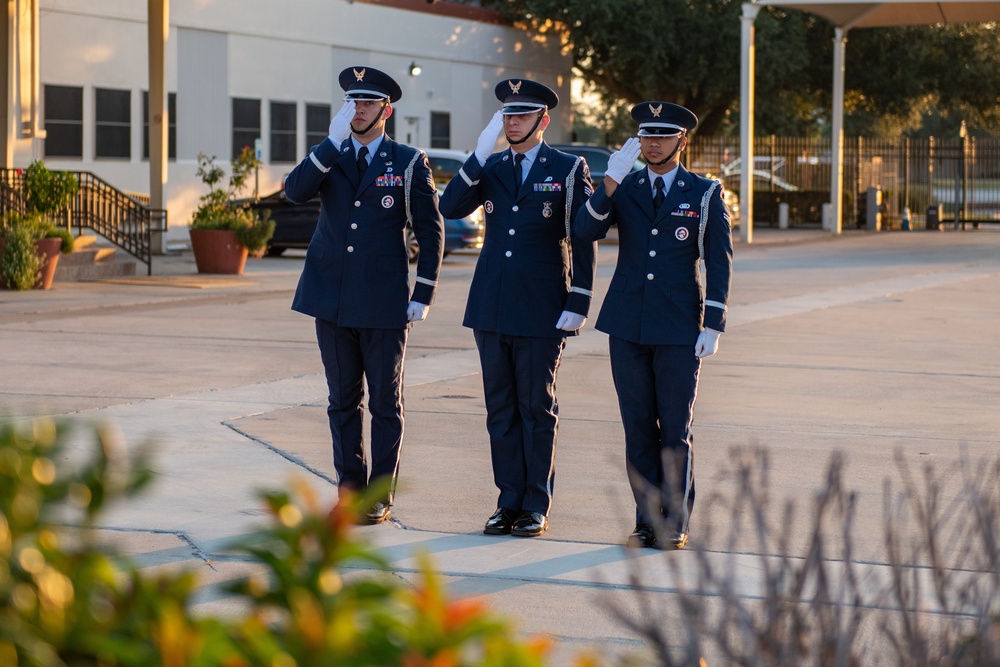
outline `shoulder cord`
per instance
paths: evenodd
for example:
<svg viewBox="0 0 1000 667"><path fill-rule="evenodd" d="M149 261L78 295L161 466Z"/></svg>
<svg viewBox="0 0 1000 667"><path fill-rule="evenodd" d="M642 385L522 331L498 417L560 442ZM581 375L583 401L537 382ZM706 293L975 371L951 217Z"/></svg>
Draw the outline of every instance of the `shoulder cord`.
<svg viewBox="0 0 1000 667"><path fill-rule="evenodd" d="M567 177L566 182L565 215L565 228L567 241L571 236L571 214L575 182L574 175L578 167L583 160L583 157L577 157Z"/></svg>
<svg viewBox="0 0 1000 667"><path fill-rule="evenodd" d="M414 167L417 160L423 155L423 151L417 150L406 169L404 173L404 197L406 220L406 225L412 228L412 216L410 204L410 196Z"/></svg>
<svg viewBox="0 0 1000 667"><path fill-rule="evenodd" d="M578 167L583 161L583 157L577 157L566 179L565 214L565 230L567 243L570 243L570 250L572 250L571 239L571 215L575 183L574 175ZM571 284L573 279L573 262L570 261L569 271Z"/></svg>
<svg viewBox="0 0 1000 667"><path fill-rule="evenodd" d="M704 236L707 223L710 204L712 195L717 188L721 186L721 182L715 179L704 194L701 203L701 217L699 226L698 245L700 262L704 260Z"/></svg>

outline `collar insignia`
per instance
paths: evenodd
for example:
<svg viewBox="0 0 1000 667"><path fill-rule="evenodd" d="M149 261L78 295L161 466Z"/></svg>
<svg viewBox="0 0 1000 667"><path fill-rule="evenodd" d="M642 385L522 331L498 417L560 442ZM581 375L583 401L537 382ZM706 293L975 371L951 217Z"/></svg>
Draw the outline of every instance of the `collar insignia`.
<svg viewBox="0 0 1000 667"><path fill-rule="evenodd" d="M513 94L519 94L519 90L522 85L523 82L519 82L515 85L513 81L508 82Z"/></svg>
<svg viewBox="0 0 1000 667"><path fill-rule="evenodd" d="M366 68L363 68L359 71L353 68L353 72L356 77L357 81L359 82L363 81L364 76L366 72Z"/></svg>
<svg viewBox="0 0 1000 667"><path fill-rule="evenodd" d="M663 106L662 103L660 105L654 108L650 103L649 109L653 116L654 117L659 117Z"/></svg>

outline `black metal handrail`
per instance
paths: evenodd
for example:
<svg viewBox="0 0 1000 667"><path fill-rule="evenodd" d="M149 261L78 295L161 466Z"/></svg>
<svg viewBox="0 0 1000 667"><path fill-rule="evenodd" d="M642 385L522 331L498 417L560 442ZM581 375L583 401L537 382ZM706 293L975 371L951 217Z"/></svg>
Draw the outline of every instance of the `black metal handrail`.
<svg viewBox="0 0 1000 667"><path fill-rule="evenodd" d="M27 202L21 192L7 183L6 179L0 179L0 216L9 212L21 215L25 215L27 211Z"/></svg>
<svg viewBox="0 0 1000 667"><path fill-rule="evenodd" d="M71 172L77 179L80 185L79 192L59 221L69 229L75 224L81 236L85 227L102 236L146 264L148 275L152 275L152 231L165 231L167 226L167 212L163 209L154 209L134 196L121 191L91 172L78 172ZM25 213L23 191L23 173L17 169L0 169L0 182L3 186L0 196L0 213L7 209Z"/></svg>

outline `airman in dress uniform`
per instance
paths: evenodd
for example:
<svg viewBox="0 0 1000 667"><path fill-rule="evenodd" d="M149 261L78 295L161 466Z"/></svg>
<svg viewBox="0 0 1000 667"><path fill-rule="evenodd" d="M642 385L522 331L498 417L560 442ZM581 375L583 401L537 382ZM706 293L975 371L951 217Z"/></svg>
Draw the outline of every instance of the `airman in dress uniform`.
<svg viewBox="0 0 1000 667"><path fill-rule="evenodd" d="M384 133L385 122L402 93L398 84L387 74L370 67L349 67L342 71L338 81L346 93L344 105L331 122L328 135L285 179L285 195L293 202L306 202L319 193L322 209L291 308L314 318L329 391L328 419L332 437L334 466L340 490L362 491L377 480L389 490L369 508L361 520L373 524L388 520L397 476L404 421L402 389L404 350L410 325L425 318L434 296L443 253L443 220L438 209L438 197L425 153L394 141ZM416 280L411 293L405 229L409 223L420 246ZM365 457L362 428L365 379L369 388L368 406L371 414L371 468Z"/></svg>
<svg viewBox="0 0 1000 667"><path fill-rule="evenodd" d="M603 239L611 225L617 225L620 256L595 328L609 334L610 361L625 432L627 468L636 504L636 525L627 542L630 546L682 549L687 543L689 520L695 497L692 421L702 357L715 353L725 324L732 269L732 243L730 222L720 183L689 173L680 163L680 154L687 143L687 133L698 125L696 116L684 107L654 100L634 106L631 115L639 123L638 138L631 138L610 159L604 180L575 218L574 231L583 240ZM628 173L640 151L648 169ZM705 261L704 298L700 261Z"/></svg>
<svg viewBox="0 0 1000 667"><path fill-rule="evenodd" d="M485 524L484 533L533 537L546 531L553 490L558 414L555 383L566 336L576 334L585 321L592 298L596 243L580 241L571 234L571 220L593 189L585 160L550 148L542 139L550 120L548 111L559 103L556 93L542 84L525 79L512 79L499 82L494 91L502 105L481 135L475 152L449 184L440 202L445 217L464 217L482 205L486 215L484 242L473 277L463 324L473 330L481 361L494 480L499 490L498 508ZM493 153L500 132L504 131L510 149Z"/></svg>

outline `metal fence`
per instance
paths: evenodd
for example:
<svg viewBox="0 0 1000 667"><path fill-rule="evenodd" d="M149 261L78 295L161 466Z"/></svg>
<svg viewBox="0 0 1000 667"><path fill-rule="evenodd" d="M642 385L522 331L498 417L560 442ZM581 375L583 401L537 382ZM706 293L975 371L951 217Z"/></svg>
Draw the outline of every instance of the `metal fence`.
<svg viewBox="0 0 1000 667"><path fill-rule="evenodd" d="M845 226L864 226L868 188L881 189L883 225L899 227L904 207L908 207L914 224L924 224L929 207L939 207L940 221L963 224L1000 223L1000 137L913 140L905 138L890 140L852 137L845 140L843 217ZM821 204L830 201L831 143L830 139L813 139L770 136L755 138L753 174L755 196L754 223L777 224L778 203L787 203L792 207L791 223L805 226L821 224ZM690 170L720 178L727 188L738 192L743 166L740 159L738 138L696 137L685 153L685 166Z"/></svg>

